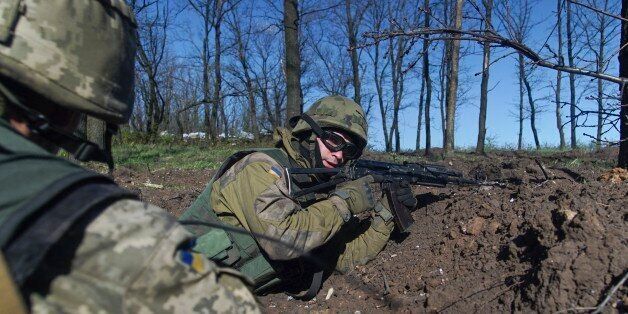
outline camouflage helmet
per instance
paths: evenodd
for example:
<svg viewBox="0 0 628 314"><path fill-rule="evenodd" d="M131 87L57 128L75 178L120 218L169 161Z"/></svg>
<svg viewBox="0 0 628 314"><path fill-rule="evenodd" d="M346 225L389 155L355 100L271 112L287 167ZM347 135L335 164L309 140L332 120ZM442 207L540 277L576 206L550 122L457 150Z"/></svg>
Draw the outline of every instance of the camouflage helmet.
<svg viewBox="0 0 628 314"><path fill-rule="evenodd" d="M338 129L347 132L352 138L357 146L362 149L366 146L367 140L367 124L364 112L360 105L351 99L343 96L334 95L324 97L316 101L305 113L311 117L320 127ZM311 130L310 125L300 118L292 130L293 134L297 134Z"/></svg>
<svg viewBox="0 0 628 314"><path fill-rule="evenodd" d="M1 0L0 5L0 77L11 80L46 98L56 105L97 117L110 123L121 124L129 120L134 100L134 79L135 31L136 23L133 13L123 0Z"/></svg>

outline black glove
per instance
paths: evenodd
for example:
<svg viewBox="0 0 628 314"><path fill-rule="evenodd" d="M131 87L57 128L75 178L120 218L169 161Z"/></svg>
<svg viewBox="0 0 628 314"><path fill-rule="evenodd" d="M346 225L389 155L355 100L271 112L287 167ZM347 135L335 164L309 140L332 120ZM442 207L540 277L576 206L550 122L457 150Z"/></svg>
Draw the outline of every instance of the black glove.
<svg viewBox="0 0 628 314"><path fill-rule="evenodd" d="M417 206L417 200L414 196L412 192L411 188L408 184L402 183L396 191L397 198L399 202L408 208L411 209Z"/></svg>

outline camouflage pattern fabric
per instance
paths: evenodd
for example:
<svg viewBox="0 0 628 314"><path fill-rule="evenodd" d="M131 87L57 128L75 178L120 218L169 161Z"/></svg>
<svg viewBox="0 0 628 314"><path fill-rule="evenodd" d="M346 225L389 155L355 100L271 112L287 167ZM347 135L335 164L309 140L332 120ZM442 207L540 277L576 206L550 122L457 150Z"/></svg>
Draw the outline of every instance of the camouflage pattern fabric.
<svg viewBox="0 0 628 314"><path fill-rule="evenodd" d="M255 313L259 311L256 301L246 286L242 284L243 278L235 271L219 267L199 255L190 252L181 246L189 239L189 233L162 210L154 206L131 200L122 200L113 204L89 224L73 259L71 271L67 274L56 277L52 282L49 293L45 295L31 294L32 311L38 313L52 312L167 313L204 312ZM54 263L46 267L53 272Z"/></svg>
<svg viewBox="0 0 628 314"><path fill-rule="evenodd" d="M272 260L287 260L300 257L302 252L309 252L327 244L340 245L344 248L335 262L335 269L342 271L350 271L355 265L363 264L372 259L383 249L394 226L392 222L376 218L368 229L358 236L345 237L341 231L346 225L342 217L348 213L348 205L343 199L337 196L322 199L304 208L289 195L291 183L283 167L268 155L259 152L248 155L235 164L213 183L210 202L213 209L223 221L236 226L241 226L251 231L279 239L299 249L290 249L262 239L258 239L261 248ZM289 131L280 128L276 134L281 142L279 146L291 157L299 154L291 147Z"/></svg>
<svg viewBox="0 0 628 314"><path fill-rule="evenodd" d="M0 74L26 86L49 99L53 103L100 118L106 121L117 124L126 123L133 108L135 37L135 20L129 7L121 0L1 0L0 5Z"/></svg>
<svg viewBox="0 0 628 314"><path fill-rule="evenodd" d="M245 284L246 280L238 273L232 270L217 267L213 262L191 252L191 234L160 208L133 200L122 200L112 204L83 228L73 228L53 249L54 253L41 264L36 277L48 276L52 279L49 290L41 294L36 292L29 294L32 312L60 312L79 313L86 312L129 313L244 312L260 312L255 299ZM0 214L19 208L51 180L76 171L83 171L76 165L50 154L32 142L12 131L7 122L0 118L0 161L4 160L0 178ZM13 159L21 161L17 167Z"/></svg>

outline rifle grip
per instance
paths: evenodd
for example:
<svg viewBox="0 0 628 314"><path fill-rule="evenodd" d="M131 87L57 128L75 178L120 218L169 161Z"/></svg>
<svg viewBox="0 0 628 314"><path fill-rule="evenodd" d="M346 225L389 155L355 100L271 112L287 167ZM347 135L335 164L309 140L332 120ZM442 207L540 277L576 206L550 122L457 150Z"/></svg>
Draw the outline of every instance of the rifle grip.
<svg viewBox="0 0 628 314"><path fill-rule="evenodd" d="M408 232L409 227L415 222L410 212L407 207L400 203L397 197L397 191L401 185L397 182L388 182L382 184L382 188L386 195L389 203L389 207L393 215L393 219L396 226L399 232L403 233Z"/></svg>

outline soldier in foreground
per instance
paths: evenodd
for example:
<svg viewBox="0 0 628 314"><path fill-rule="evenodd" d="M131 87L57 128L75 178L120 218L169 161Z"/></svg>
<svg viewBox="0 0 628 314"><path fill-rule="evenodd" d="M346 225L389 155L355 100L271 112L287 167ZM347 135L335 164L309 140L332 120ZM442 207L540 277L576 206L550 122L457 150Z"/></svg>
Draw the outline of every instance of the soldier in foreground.
<svg viewBox="0 0 628 314"><path fill-rule="evenodd" d="M5 0L0 3L0 243L2 250L0 257L0 312L96 312L119 313L259 312L255 299L243 282L240 274L232 270L217 267L214 263L191 251L191 235L160 208L137 201L135 196L117 186L109 179L56 156L57 149L62 148L83 160L105 160L109 159L95 145L72 135L82 113L96 117L112 125L125 123L131 114L133 102L135 23L133 14L123 1L70 0Z"/></svg>
<svg viewBox="0 0 628 314"><path fill-rule="evenodd" d="M370 175L337 187L331 186L325 193L307 194L297 197L304 189L330 181L330 176L322 174L291 174L288 169L332 168L342 167L347 161L360 157L367 142L367 124L362 108L352 100L341 96L329 96L316 101L306 113L291 121L293 130L278 128L274 133L275 148L259 149L236 153L223 164L197 200L180 218L198 238L195 250L222 264L235 267L254 280L257 294L277 290L301 292L298 296L306 299L315 296L321 286L322 278L333 270L348 272L356 265L364 264L375 257L386 245L394 226L386 197L376 202L370 184L375 180ZM207 222L218 222L244 228L251 232L253 236L227 232L202 225ZM404 206L413 207L417 204L409 187L404 185L396 193ZM361 221L353 217L369 211L372 218ZM267 238L281 239L285 245L279 245Z"/></svg>

